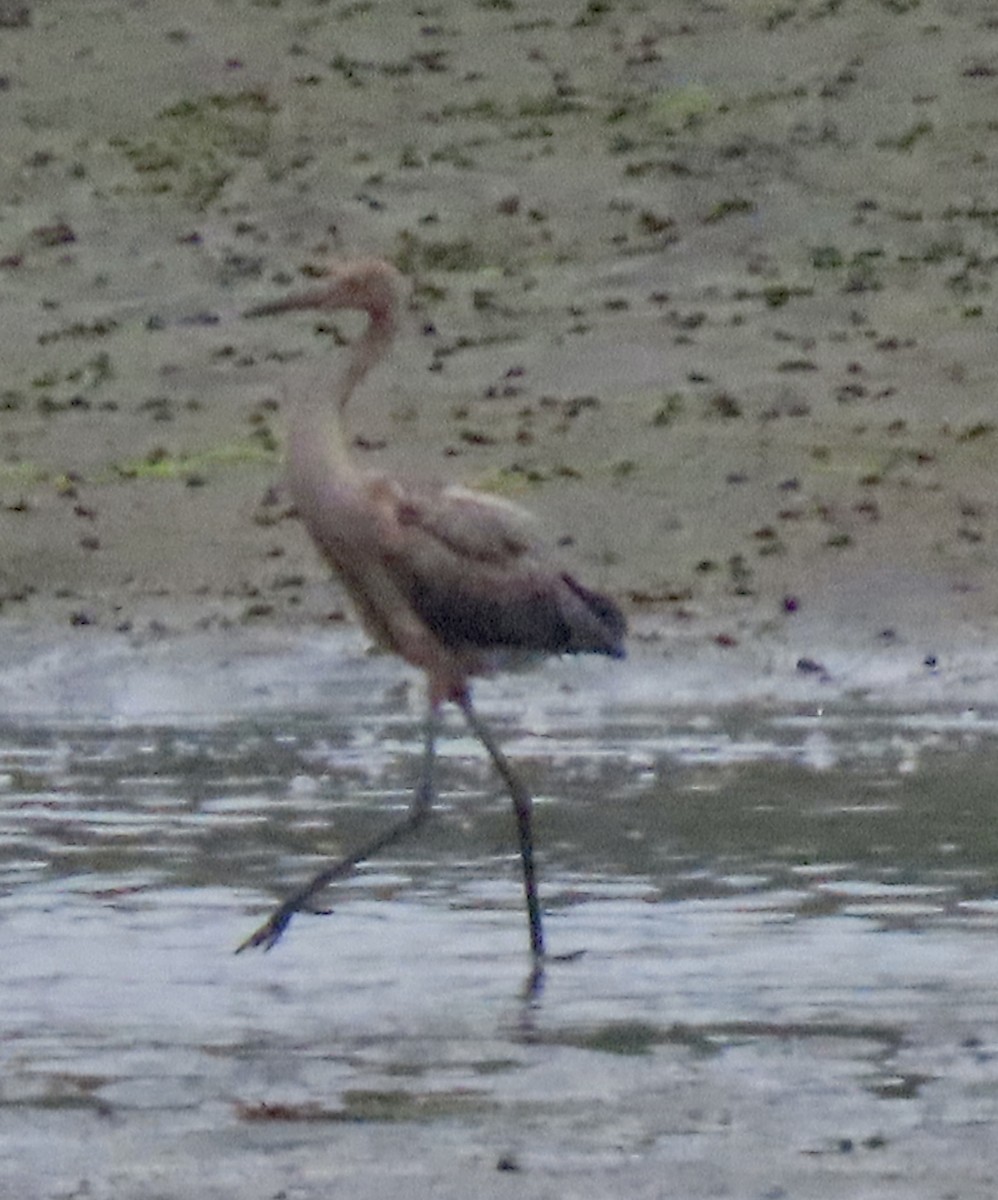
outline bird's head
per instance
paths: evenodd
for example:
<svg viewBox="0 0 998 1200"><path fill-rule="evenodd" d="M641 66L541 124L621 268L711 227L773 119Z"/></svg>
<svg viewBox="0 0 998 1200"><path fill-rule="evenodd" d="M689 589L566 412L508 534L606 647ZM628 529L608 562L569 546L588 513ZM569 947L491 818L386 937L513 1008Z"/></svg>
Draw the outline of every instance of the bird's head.
<svg viewBox="0 0 998 1200"><path fill-rule="evenodd" d="M373 325L394 329L404 278L391 263L381 259L359 259L331 265L320 277L322 283L314 289L255 307L244 313L248 317L270 315L293 310L312 309L320 310L355 309L367 312Z"/></svg>

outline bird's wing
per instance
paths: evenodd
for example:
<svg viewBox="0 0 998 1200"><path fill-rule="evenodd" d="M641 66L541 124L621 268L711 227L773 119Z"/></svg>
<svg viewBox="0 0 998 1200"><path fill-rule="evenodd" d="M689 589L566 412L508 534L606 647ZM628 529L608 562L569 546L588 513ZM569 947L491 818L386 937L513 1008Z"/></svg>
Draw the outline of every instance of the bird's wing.
<svg viewBox="0 0 998 1200"><path fill-rule="evenodd" d="M624 621L612 601L586 589L545 559L529 513L508 502L452 486L433 490L398 486L395 504L396 535L383 547L382 559L413 610L445 645L541 651L552 653L588 651L619 654Z"/></svg>
<svg viewBox="0 0 998 1200"><path fill-rule="evenodd" d="M425 486L400 488L396 510L398 526L420 532L435 540L461 559L476 562L509 565L540 547L534 519L529 512L510 502L454 485L431 487Z"/></svg>

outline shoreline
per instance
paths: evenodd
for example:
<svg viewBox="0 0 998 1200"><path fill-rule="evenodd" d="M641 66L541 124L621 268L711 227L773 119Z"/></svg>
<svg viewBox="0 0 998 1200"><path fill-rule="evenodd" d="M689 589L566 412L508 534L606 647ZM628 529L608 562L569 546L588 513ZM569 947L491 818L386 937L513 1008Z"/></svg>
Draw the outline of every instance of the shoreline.
<svg viewBox="0 0 998 1200"><path fill-rule="evenodd" d="M633 631L628 659L611 667L592 659L553 659L529 672L476 681L475 694L482 710L529 723L539 707L562 713L640 712L664 714L751 709L761 713L809 713L816 718L842 712L920 716L935 713L943 724L958 715L983 729L998 706L998 644L980 645L958 635L929 641L870 638L865 631L841 632L833 641L769 630L738 644L693 634L664 635L654 622L642 620ZM330 681L352 681L365 690L382 691L386 704L401 695L417 717L423 711L423 682L419 673L389 655L372 651L361 630L351 627L323 630L246 626L139 637L95 629L61 631L29 623L7 625L0 660L0 706L9 722L104 723L120 726L148 724L210 726L282 710L297 713L339 710Z"/></svg>

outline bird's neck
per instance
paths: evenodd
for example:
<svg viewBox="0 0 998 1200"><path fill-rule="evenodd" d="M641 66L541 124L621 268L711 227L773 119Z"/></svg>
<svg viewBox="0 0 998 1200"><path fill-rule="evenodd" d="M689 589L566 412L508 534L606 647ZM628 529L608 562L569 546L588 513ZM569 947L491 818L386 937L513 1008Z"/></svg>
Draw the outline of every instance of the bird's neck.
<svg viewBox="0 0 998 1200"><path fill-rule="evenodd" d="M329 401L327 380L317 373L296 400L288 432L286 463L288 476L294 492L302 486L312 487L353 482L357 471L351 461L340 411Z"/></svg>
<svg viewBox="0 0 998 1200"><path fill-rule="evenodd" d="M368 323L363 333L353 346L350 358L336 394L339 402L341 414L356 388L385 355L395 335L396 327L393 309L378 309L368 311Z"/></svg>
<svg viewBox="0 0 998 1200"><path fill-rule="evenodd" d="M323 479L329 484L349 484L356 480L358 472L349 455L345 421L345 410L355 390L370 370L384 355L394 337L395 326L392 314L375 311L370 313L367 327L354 345L349 361L330 402L327 370L319 369L301 390L292 419L288 442L288 465L290 478L315 482Z"/></svg>

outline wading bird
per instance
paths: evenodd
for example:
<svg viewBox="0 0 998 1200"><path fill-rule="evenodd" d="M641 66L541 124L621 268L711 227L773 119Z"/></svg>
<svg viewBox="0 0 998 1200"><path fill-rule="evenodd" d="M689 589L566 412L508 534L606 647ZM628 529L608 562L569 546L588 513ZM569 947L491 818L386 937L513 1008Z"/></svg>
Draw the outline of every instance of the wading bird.
<svg viewBox="0 0 998 1200"><path fill-rule="evenodd" d="M417 829L429 816L433 801L434 753L439 711L444 702L455 702L488 753L511 795L517 823L534 968L538 980L545 948L534 868L530 795L472 705L469 680L546 655L586 653L623 657L626 622L614 600L586 587L551 562L533 532L531 514L505 500L453 485L415 483L357 467L348 453L342 418L348 401L369 370L386 354L396 332L403 280L392 264L379 260L359 260L330 268L320 288L251 309L247 317L301 310L357 309L367 313L367 325L355 343L333 398L310 391L295 401L288 429L287 478L296 509L316 545L347 591L366 630L376 642L426 672L428 704L422 772L408 815L372 841L323 870L290 897L237 949L274 947L294 915L332 881L348 875L357 864Z"/></svg>

